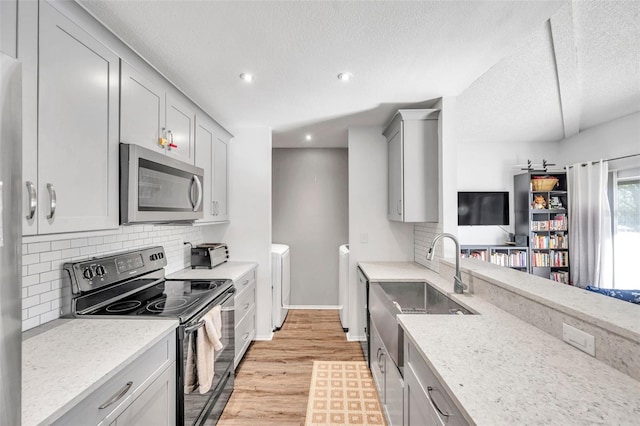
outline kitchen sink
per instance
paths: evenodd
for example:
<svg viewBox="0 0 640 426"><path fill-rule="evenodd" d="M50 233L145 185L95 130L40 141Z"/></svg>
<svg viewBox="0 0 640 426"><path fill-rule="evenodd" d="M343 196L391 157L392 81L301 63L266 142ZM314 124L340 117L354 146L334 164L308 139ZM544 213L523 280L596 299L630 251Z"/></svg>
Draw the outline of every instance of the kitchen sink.
<svg viewBox="0 0 640 426"><path fill-rule="evenodd" d="M391 303L397 314L453 314L464 315L475 314L473 312L461 305L426 282L390 282L388 283L377 283L385 296Z"/></svg>
<svg viewBox="0 0 640 426"><path fill-rule="evenodd" d="M404 368L404 333L401 326L396 322L396 316L400 314L415 314L432 315L436 314L457 315L467 315L476 313L463 306L435 288L428 282L371 282L369 286L368 307L370 327L377 333L384 344L386 351L391 358L402 375ZM372 353L370 353L370 358L373 363Z"/></svg>

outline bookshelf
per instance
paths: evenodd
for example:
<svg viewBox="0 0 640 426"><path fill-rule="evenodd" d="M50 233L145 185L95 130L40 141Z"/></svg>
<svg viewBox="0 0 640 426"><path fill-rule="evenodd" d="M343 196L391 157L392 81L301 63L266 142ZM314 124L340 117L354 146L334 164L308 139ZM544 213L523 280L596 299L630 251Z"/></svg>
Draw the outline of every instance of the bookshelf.
<svg viewBox="0 0 640 426"><path fill-rule="evenodd" d="M570 282L568 206L566 172L536 172L532 171L514 176L515 226L516 235L524 235L528 236L529 256L529 273L567 284ZM542 183L541 179L552 179Z"/></svg>
<svg viewBox="0 0 640 426"><path fill-rule="evenodd" d="M528 272L529 247L525 247L490 245L461 245L460 254L461 258L473 258L499 265Z"/></svg>

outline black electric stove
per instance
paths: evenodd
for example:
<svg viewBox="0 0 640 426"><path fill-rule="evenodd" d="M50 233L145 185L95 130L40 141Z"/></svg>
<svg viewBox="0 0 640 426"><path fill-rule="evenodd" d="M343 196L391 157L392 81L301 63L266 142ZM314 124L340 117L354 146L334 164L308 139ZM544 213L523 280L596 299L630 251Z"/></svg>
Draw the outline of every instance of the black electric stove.
<svg viewBox="0 0 640 426"><path fill-rule="evenodd" d="M72 291L72 314L77 317L127 318L131 319L161 317L177 318L180 322L176 335L176 425L202 426L217 423L234 387L235 326L235 315L234 288L231 280L169 280L165 278L164 268L167 264L163 247L158 246L65 264L64 268L70 279ZM185 391L185 378L188 370L187 361L189 349L194 347L198 333L202 332L206 315L215 309L220 313L221 332L220 341L222 348L213 355L214 374L209 388L205 393Z"/></svg>
<svg viewBox="0 0 640 426"><path fill-rule="evenodd" d="M183 323L190 319L232 286L232 280L168 280L163 276L166 263L163 247L153 247L145 249L66 264L65 269L70 275L74 296L72 302L72 313L77 316L152 316L177 318Z"/></svg>

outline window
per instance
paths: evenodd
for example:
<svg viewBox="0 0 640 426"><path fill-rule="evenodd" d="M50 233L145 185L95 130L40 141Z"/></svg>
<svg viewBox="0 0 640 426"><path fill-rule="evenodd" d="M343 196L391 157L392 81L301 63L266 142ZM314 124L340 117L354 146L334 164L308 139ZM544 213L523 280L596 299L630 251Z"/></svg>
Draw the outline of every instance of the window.
<svg viewBox="0 0 640 426"><path fill-rule="evenodd" d="M638 258L637 254L640 250L640 168L634 169L622 170L612 173L613 179L613 207L612 211L613 221L614 278L614 288L621 289L640 289L640 279L637 274L637 266Z"/></svg>

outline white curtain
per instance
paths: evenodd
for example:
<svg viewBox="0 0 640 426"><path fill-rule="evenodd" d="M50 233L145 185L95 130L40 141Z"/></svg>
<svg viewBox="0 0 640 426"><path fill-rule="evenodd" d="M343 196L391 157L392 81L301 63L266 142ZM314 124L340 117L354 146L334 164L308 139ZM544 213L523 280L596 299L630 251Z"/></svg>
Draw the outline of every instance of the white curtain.
<svg viewBox="0 0 640 426"><path fill-rule="evenodd" d="M611 215L607 192L608 166L607 161L600 161L594 164L576 164L569 168L567 173L569 209L569 237L571 276L574 285L581 287L589 285L608 288L613 287L613 255L612 246Z"/></svg>

